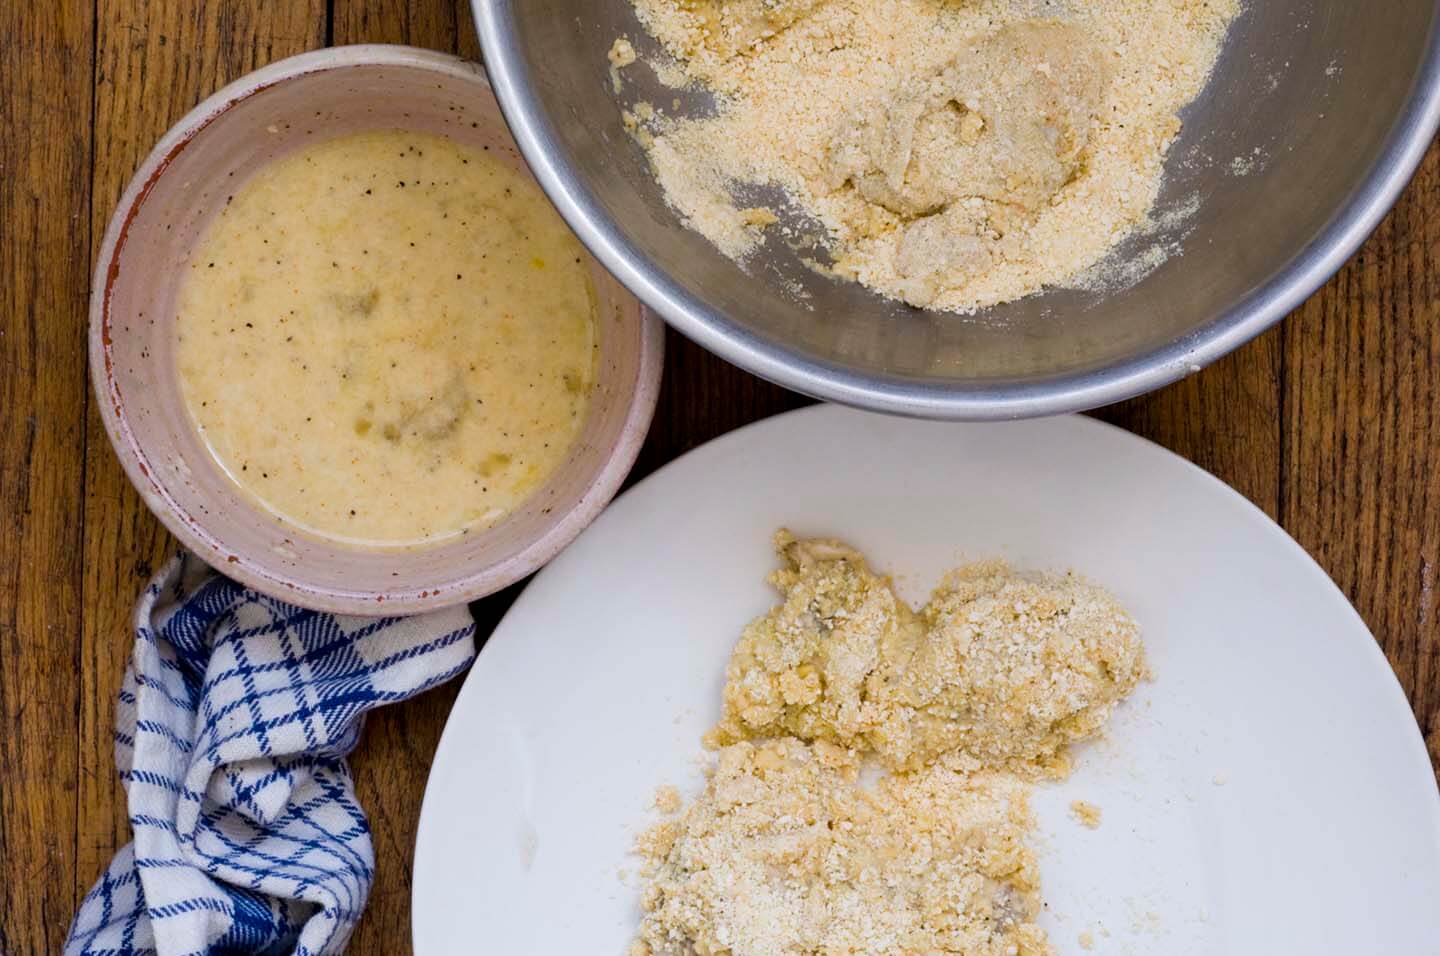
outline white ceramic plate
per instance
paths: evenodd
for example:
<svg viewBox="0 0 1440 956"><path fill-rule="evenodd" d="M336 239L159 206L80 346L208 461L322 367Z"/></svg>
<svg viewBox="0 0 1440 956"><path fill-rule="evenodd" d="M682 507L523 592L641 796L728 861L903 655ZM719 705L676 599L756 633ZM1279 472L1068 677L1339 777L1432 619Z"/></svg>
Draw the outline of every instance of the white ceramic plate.
<svg viewBox="0 0 1440 956"><path fill-rule="evenodd" d="M741 626L774 602L764 577L775 565L768 540L776 527L846 539L895 576L907 598L922 601L941 572L967 559L1001 555L1024 567L1079 571L1112 589L1141 621L1156 678L1119 711L1106 738L1079 751L1075 775L1036 794L1046 927L1060 953L1081 955L1080 935L1089 933L1096 953L1140 956L1437 953L1440 948L1440 799L1414 718L1373 638L1339 591L1285 533L1237 494L1174 455L1114 428L1076 417L999 425L927 424L820 406L750 426L692 452L626 493L528 587L486 645L455 705L434 763L421 816L413 888L413 933L418 956L488 953L622 956L639 914L630 848L658 784L699 789L700 735L717 716L723 666ZM1102 806L1103 826L1084 830L1066 812L1076 797Z"/></svg>

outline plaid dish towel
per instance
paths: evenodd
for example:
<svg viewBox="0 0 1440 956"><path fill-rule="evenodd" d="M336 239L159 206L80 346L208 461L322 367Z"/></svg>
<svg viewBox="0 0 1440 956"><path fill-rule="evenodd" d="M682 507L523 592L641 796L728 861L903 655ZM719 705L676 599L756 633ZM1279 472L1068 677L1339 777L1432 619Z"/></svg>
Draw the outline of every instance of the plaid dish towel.
<svg viewBox="0 0 1440 956"><path fill-rule="evenodd" d="M81 905L65 943L65 956L223 956L341 953L363 907L372 881L374 858L367 820L357 801L344 757L358 742L365 712L440 684L463 671L474 657L474 625L465 607L414 618L357 618L307 611L250 591L212 571L192 555L181 555L150 583L135 611L136 642L117 707L116 760L127 794L134 843L122 849Z"/></svg>

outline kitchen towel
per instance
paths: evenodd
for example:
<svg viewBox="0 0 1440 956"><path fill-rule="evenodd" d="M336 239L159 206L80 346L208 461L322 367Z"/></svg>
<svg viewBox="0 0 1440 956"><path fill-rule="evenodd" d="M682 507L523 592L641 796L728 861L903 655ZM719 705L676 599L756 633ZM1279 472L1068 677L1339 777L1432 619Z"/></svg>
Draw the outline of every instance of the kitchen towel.
<svg viewBox="0 0 1440 956"><path fill-rule="evenodd" d="M180 555L149 584L135 611L135 649L118 698L115 757L126 792L134 842L120 851L81 905L65 943L65 956L223 956L340 954L365 904L375 868L370 831L344 758L357 744L367 710L416 695L461 673L474 658L474 624L465 606L410 618L360 618L304 610L239 586L190 555Z"/></svg>

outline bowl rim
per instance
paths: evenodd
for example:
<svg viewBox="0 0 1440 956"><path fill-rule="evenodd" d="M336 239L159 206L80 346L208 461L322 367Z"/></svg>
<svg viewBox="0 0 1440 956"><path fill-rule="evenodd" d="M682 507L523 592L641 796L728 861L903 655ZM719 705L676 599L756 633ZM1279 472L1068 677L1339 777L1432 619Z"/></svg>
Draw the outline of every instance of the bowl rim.
<svg viewBox="0 0 1440 956"><path fill-rule="evenodd" d="M1068 373L1033 383L949 385L879 381L829 362L812 359L781 343L761 338L689 294L643 255L620 231L559 149L555 130L533 90L525 86L523 58L517 42L513 9L521 0L470 0L486 70L512 134L542 187L586 246L633 293L680 332L707 349L769 381L821 399L906 416L954 420L1001 420L1075 412L1117 402L1165 386L1215 361L1259 335L1303 303L1347 262L1390 209L1417 170L1440 124L1440 16L1435 17L1410 98L1395 119L1378 158L1359 187L1337 205L1325 226L1283 266L1229 309L1195 331L1143 355L1090 370Z"/></svg>
<svg viewBox="0 0 1440 956"><path fill-rule="evenodd" d="M490 89L480 65L453 55L400 45L358 44L311 51L279 60L236 79L200 102L165 133L137 168L112 214L99 250L90 288L88 346L91 383L105 430L127 476L149 509L181 544L225 575L269 596L315 610L367 616L408 615L464 603L492 594L537 570L573 540L616 495L639 454L657 403L664 353L663 325L641 302L637 372L615 445L578 498L550 528L507 560L466 569L441 581L382 591L339 589L307 584L301 577L273 573L229 548L175 502L132 431L113 371L111 293L120 271L120 255L135 217L170 164L194 138L236 104L275 85L308 75L356 67L402 67L434 72Z"/></svg>

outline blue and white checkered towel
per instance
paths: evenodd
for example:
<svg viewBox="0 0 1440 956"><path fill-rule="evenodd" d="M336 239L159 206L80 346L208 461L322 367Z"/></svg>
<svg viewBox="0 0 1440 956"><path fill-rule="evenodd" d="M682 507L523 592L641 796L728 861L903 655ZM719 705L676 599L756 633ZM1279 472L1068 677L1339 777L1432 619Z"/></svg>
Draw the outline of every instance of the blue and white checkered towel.
<svg viewBox="0 0 1440 956"><path fill-rule="evenodd" d="M216 574L193 556L183 555L170 563L147 588L136 610L136 647L118 701L115 757L126 789L134 842L121 851L82 904L65 945L65 956L340 954L363 907L373 878L374 848L344 757L357 744L365 711L438 685L463 671L474 657L474 624L464 607L414 618L353 618L308 611L265 597Z"/></svg>

